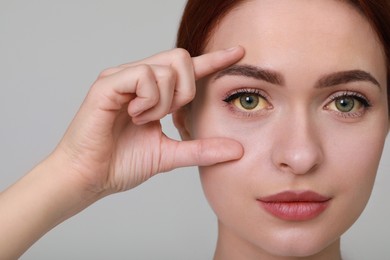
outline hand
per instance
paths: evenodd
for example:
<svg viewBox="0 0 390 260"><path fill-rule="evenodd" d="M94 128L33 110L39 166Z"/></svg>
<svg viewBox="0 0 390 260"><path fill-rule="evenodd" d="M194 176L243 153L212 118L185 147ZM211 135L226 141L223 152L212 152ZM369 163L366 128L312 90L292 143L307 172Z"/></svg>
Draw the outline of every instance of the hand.
<svg viewBox="0 0 390 260"><path fill-rule="evenodd" d="M85 185L89 190L99 193L110 193L127 190L140 184L159 172L165 172L179 167L195 165L204 166L240 158L243 152L240 144L232 140L222 138L188 141L175 141L165 136L161 130L160 119L190 102L194 98L196 89L195 81L215 72L236 62L243 57L244 51L240 46L233 49L214 52L191 58L185 50L177 49L161 53L138 62L123 65L103 71L91 88L85 100L62 140L53 155L62 161L70 174ZM228 149L219 149L222 145Z"/></svg>

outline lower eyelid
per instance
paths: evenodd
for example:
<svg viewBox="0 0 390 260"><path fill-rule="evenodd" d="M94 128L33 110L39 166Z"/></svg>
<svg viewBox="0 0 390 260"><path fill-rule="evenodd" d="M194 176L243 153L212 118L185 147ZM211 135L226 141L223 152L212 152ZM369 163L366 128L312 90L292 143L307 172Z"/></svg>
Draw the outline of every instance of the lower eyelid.
<svg viewBox="0 0 390 260"><path fill-rule="evenodd" d="M260 110L254 111L249 111L241 110L236 107L230 103L226 103L226 105L230 111L232 113L238 117L241 118L249 118L260 117L265 115L273 108L258 109Z"/></svg>
<svg viewBox="0 0 390 260"><path fill-rule="evenodd" d="M330 112L335 114L339 117L346 119L350 119L362 117L364 115L365 111L355 112L351 112L345 113L338 111L330 110Z"/></svg>
<svg viewBox="0 0 390 260"><path fill-rule="evenodd" d="M268 103L266 105L261 107L261 108L250 110L246 110L245 108L241 108L233 103L237 102L237 98L230 101L226 101L225 105L229 110L231 113L240 118L249 118L260 117L266 115L269 111L273 109L273 106L264 98L259 96L260 99L264 100L259 102L264 102Z"/></svg>

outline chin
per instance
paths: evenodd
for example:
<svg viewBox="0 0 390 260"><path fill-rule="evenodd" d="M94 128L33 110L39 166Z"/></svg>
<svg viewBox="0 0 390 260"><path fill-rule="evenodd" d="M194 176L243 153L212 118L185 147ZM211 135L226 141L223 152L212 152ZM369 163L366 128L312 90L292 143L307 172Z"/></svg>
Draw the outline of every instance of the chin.
<svg viewBox="0 0 390 260"><path fill-rule="evenodd" d="M327 242L319 233L320 237L316 238L316 234L312 234L311 237L307 235L302 235L286 236L285 234L281 234L280 237L274 238L272 242L270 239L266 245L263 240L262 244L263 250L267 251L269 254L280 257L297 257L301 258L310 257L318 257L324 254L328 256L331 251L338 255L340 248L340 238L333 239L335 240L329 239ZM266 246L267 248L263 247Z"/></svg>

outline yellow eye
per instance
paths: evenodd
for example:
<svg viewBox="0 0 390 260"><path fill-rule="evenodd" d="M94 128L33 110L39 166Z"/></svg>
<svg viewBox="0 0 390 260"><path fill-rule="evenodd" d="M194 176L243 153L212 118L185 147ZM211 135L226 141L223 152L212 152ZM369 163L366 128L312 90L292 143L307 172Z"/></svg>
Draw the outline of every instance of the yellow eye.
<svg viewBox="0 0 390 260"><path fill-rule="evenodd" d="M269 104L264 98L259 95L255 93L242 93L234 99L233 98L232 102L237 108L241 110L252 111L257 111L265 108L269 106Z"/></svg>

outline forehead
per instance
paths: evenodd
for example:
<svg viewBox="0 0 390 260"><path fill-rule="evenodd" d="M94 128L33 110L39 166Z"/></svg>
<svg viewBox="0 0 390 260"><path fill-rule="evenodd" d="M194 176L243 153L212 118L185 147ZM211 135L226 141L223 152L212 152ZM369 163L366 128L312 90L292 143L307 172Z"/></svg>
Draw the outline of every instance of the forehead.
<svg viewBox="0 0 390 260"><path fill-rule="evenodd" d="M352 5L340 0L253 0L245 1L229 12L222 20L213 32L212 40L218 40L221 36L225 39L233 39L242 36L247 36L241 40L257 37L262 38L273 37L277 37L281 40L288 40L295 37L298 33L303 38L312 40L316 38L318 43L326 36L337 36L345 38L347 36L373 33L371 28L366 20ZM323 42L321 44L330 44Z"/></svg>
<svg viewBox="0 0 390 260"><path fill-rule="evenodd" d="M282 66L288 64L296 66L321 62L322 69L328 65L330 69L350 69L351 64L357 69L369 69L366 67L378 67L383 68L378 77L385 76L385 55L377 36L366 19L350 4L340 0L253 0L246 1L228 13L214 30L206 49L208 51L239 45L243 46L246 50L245 62L273 66Z"/></svg>

